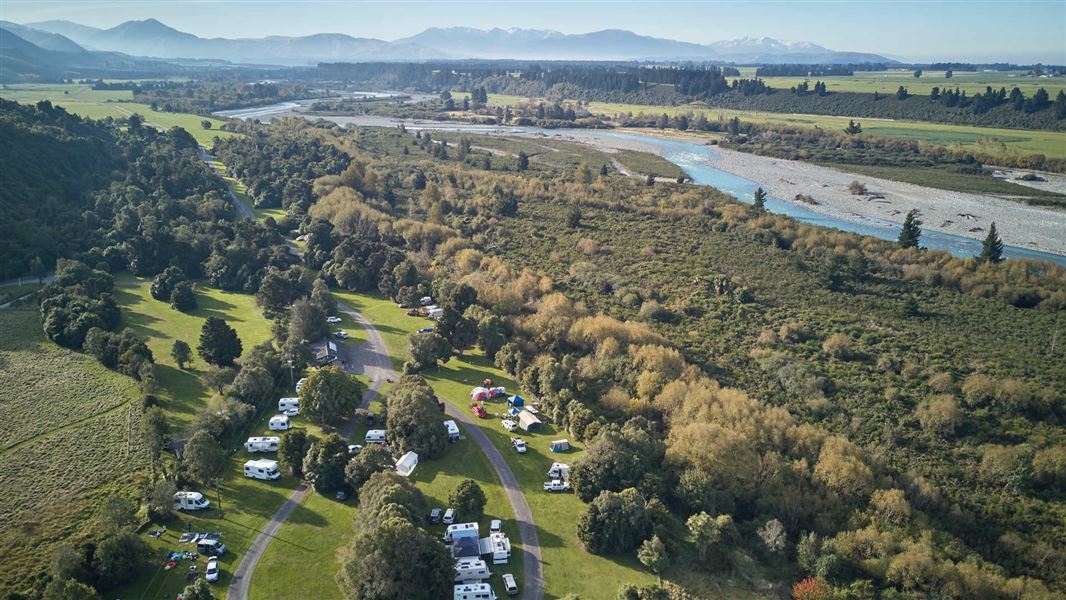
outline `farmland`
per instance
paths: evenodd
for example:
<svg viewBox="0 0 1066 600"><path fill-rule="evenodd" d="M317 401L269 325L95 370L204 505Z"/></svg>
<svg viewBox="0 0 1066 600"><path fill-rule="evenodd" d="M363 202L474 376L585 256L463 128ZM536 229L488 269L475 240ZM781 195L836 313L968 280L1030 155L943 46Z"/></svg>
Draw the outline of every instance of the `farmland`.
<svg viewBox="0 0 1066 600"><path fill-rule="evenodd" d="M825 81L828 92L848 92L893 94L901 84L912 94L928 95L933 87L959 89L971 95L978 92L984 93L988 85L997 90L1004 86L1008 91L1013 87L1017 87L1028 97L1043 87L1052 98L1061 90L1066 89L1066 77L1046 78L1026 76L1027 71L1000 72L978 72L954 71L951 79L945 78L945 71L923 71L921 78L915 78L911 69L896 69L884 71L855 72L852 76L779 77L775 76L761 77L772 88L787 90L806 81ZM740 68L742 77L754 77L755 68Z"/></svg>

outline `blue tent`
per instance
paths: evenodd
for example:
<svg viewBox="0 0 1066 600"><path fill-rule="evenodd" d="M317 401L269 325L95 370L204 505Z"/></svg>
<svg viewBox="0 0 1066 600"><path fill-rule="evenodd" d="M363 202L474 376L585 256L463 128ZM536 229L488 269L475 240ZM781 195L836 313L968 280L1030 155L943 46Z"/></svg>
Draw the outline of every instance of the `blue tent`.
<svg viewBox="0 0 1066 600"><path fill-rule="evenodd" d="M516 394L508 398L508 402L510 405L518 407L524 406L524 399L520 396Z"/></svg>
<svg viewBox="0 0 1066 600"><path fill-rule="evenodd" d="M513 415L511 416L516 415L521 412L521 409L516 407L512 407L508 409L508 414Z"/></svg>

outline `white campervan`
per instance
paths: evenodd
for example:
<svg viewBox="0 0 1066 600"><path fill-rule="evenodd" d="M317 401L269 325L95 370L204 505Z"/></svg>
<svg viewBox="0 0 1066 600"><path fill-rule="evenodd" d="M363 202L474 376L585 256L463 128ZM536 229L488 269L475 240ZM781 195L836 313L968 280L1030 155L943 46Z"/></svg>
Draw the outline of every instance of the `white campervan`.
<svg viewBox="0 0 1066 600"><path fill-rule="evenodd" d="M475 583L473 584L462 584L454 586L453 600L498 600L489 584L483 583Z"/></svg>
<svg viewBox="0 0 1066 600"><path fill-rule="evenodd" d="M246 477L264 480L276 480L280 478L280 474L278 470L278 462L274 460L264 460L250 460L244 463L244 476Z"/></svg>
<svg viewBox="0 0 1066 600"><path fill-rule="evenodd" d="M458 441L460 438L460 432L458 427L456 421L452 420L446 420L442 422L446 429L450 441Z"/></svg>
<svg viewBox="0 0 1066 600"><path fill-rule="evenodd" d="M208 508L209 502L201 493L190 491L178 491L173 495L174 508L178 510L203 510Z"/></svg>
<svg viewBox="0 0 1066 600"><path fill-rule="evenodd" d="M367 431L364 439L366 444L370 444L377 443L377 444L386 443L386 434L385 430L377 429Z"/></svg>
<svg viewBox="0 0 1066 600"><path fill-rule="evenodd" d="M285 397L278 400L278 408L279 412L283 412L291 410L299 410L299 403L300 401L298 397Z"/></svg>
<svg viewBox="0 0 1066 600"><path fill-rule="evenodd" d="M289 416L283 415L276 415L269 420L269 429L272 431L286 431L292 428Z"/></svg>
<svg viewBox="0 0 1066 600"><path fill-rule="evenodd" d="M491 577L491 573L489 570L485 561L481 559L468 557L458 559L456 566L456 572L455 583L478 583Z"/></svg>
<svg viewBox="0 0 1066 600"><path fill-rule="evenodd" d="M551 467L547 473L547 476L552 479L565 480L568 478L569 465L567 464L555 462Z"/></svg>
<svg viewBox="0 0 1066 600"><path fill-rule="evenodd" d="M248 438L244 446L247 451L252 452L273 452L277 451L280 441L280 437L272 436L266 437L252 437Z"/></svg>

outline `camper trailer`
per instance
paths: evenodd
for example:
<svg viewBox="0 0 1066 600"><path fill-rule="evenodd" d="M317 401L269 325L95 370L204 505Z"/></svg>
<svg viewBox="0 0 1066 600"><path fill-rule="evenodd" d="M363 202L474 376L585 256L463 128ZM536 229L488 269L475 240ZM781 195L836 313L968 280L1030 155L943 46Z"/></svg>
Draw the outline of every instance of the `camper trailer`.
<svg viewBox="0 0 1066 600"><path fill-rule="evenodd" d="M366 444L382 444L386 443L386 434L385 430L378 429L374 429L367 432L364 439Z"/></svg>
<svg viewBox="0 0 1066 600"><path fill-rule="evenodd" d="M299 410L299 405L300 401L298 397L285 397L278 400L278 408L279 412L284 412L292 410Z"/></svg>
<svg viewBox="0 0 1066 600"><path fill-rule="evenodd" d="M444 420L443 424L447 431L448 435L450 441L458 441L460 438L460 433L457 424L454 420Z"/></svg>
<svg viewBox="0 0 1066 600"><path fill-rule="evenodd" d="M276 452L280 441L280 437L272 436L267 437L249 437L243 447L249 452Z"/></svg>
<svg viewBox="0 0 1066 600"><path fill-rule="evenodd" d="M498 600L496 596L489 584L483 583L475 583L471 584L462 584L454 586L453 600Z"/></svg>
<svg viewBox="0 0 1066 600"><path fill-rule="evenodd" d="M269 429L272 431L286 431L292 428L289 416L283 415L276 415L269 420Z"/></svg>
<svg viewBox="0 0 1066 600"><path fill-rule="evenodd" d="M244 476L246 477L264 480L276 480L280 478L280 474L278 470L278 462L274 460L248 460L244 465Z"/></svg>
<svg viewBox="0 0 1066 600"><path fill-rule="evenodd" d="M511 556L511 547L510 542L506 535L502 533L491 533L489 537L485 538L481 538L479 542L481 555L491 554L493 564L506 564Z"/></svg>
<svg viewBox="0 0 1066 600"><path fill-rule="evenodd" d="M475 558L460 558L456 564L456 572L455 583L478 583L491 577L491 573L487 567L487 563L484 560Z"/></svg>
<svg viewBox="0 0 1066 600"><path fill-rule="evenodd" d="M178 491L173 495L174 504L174 508L178 510L202 510L207 509L210 503L201 493L190 491Z"/></svg>
<svg viewBox="0 0 1066 600"><path fill-rule="evenodd" d="M406 477L410 476L417 465L419 459L418 454L410 450L395 462L395 472L400 475Z"/></svg>
<svg viewBox="0 0 1066 600"><path fill-rule="evenodd" d="M479 525L475 522L470 522L466 523L460 523L448 525L444 538L446 542L450 542L456 537L471 535L475 537L478 535Z"/></svg>
<svg viewBox="0 0 1066 600"><path fill-rule="evenodd" d="M568 479L569 464L555 462L551 467L547 473L547 476L552 479L557 479L564 480Z"/></svg>

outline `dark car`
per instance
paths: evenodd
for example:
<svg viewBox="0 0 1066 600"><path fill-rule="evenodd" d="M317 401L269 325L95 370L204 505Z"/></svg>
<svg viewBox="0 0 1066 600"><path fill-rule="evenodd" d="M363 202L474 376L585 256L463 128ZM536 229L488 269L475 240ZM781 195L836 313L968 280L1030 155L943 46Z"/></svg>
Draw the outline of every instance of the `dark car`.
<svg viewBox="0 0 1066 600"><path fill-rule="evenodd" d="M369 425L374 425L376 422L377 418L375 414L373 413L368 412L366 416L366 424Z"/></svg>
<svg viewBox="0 0 1066 600"><path fill-rule="evenodd" d="M429 516L430 522L435 524L440 523L442 511L440 508L433 508Z"/></svg>

